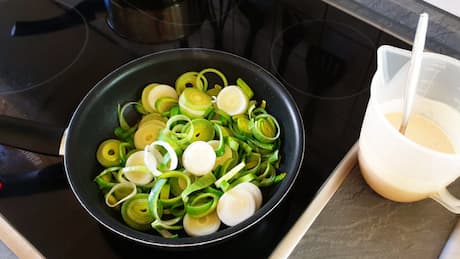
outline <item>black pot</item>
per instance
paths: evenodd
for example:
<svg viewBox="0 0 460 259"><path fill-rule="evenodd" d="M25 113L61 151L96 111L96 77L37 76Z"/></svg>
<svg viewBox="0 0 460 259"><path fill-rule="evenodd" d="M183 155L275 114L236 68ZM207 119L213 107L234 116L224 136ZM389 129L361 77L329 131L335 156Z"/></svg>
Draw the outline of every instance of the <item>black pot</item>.
<svg viewBox="0 0 460 259"><path fill-rule="evenodd" d="M181 249L206 246L223 242L249 229L266 217L282 202L291 188L299 172L304 155L305 135L300 113L292 97L287 90L274 76L258 65L239 56L219 51L203 49L176 49L151 54L135 60L117 69L103 79L87 94L73 114L67 129L50 128L37 122L24 121L0 115L0 143L33 151L56 155L59 151L64 157L67 179L75 196L88 213L101 224L115 233L134 241L154 247ZM113 136L113 130L118 124L116 109L117 105L138 99L144 86L151 82L163 82L172 84L179 75L187 71L197 71L210 67L218 69L224 73L230 82L235 82L238 76L242 78L251 86L257 100L265 99L267 103L267 110L277 118L280 124L282 145L280 150L282 158L280 169L288 174L283 181L265 190L264 195L264 204L253 216L236 226L225 228L207 236L169 239L156 235L135 230L124 224L119 215L105 205L103 196L93 180L102 168L96 161L95 152L101 140Z"/></svg>
<svg viewBox="0 0 460 259"><path fill-rule="evenodd" d="M201 0L126 0L105 0L108 13L107 21L110 27L121 36L127 39L143 43L157 43L171 41L180 39L190 34L201 25L205 18L207 11L207 1Z"/></svg>

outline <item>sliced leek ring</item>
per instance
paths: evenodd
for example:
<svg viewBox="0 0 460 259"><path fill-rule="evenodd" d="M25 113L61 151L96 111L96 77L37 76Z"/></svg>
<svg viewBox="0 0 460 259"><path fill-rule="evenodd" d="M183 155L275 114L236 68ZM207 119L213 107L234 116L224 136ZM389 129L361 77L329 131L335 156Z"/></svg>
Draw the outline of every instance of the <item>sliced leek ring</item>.
<svg viewBox="0 0 460 259"><path fill-rule="evenodd" d="M166 96L165 96L158 98L155 103L155 109L160 113L164 113L170 110L172 106L177 105L178 101L178 98Z"/></svg>
<svg viewBox="0 0 460 259"><path fill-rule="evenodd" d="M122 217L126 224L135 229L143 231L147 230L151 228L151 223L154 219L151 216L148 210L148 194L140 193L134 196L125 202L123 204L121 210Z"/></svg>
<svg viewBox="0 0 460 259"><path fill-rule="evenodd" d="M141 120L139 122L138 127L142 127L143 124L150 121L154 120L157 121L161 121L166 123L167 119L166 118L161 116L161 114L156 112L153 112L143 116Z"/></svg>
<svg viewBox="0 0 460 259"><path fill-rule="evenodd" d="M125 166L129 167L130 166L145 165L144 160L144 151L140 150L142 151L137 151L133 153L127 158Z"/></svg>
<svg viewBox="0 0 460 259"><path fill-rule="evenodd" d="M109 139L104 141L100 144L96 153L96 157L98 161L102 166L107 167L115 166L120 164L119 144L120 146L121 142L118 140L114 139Z"/></svg>
<svg viewBox="0 0 460 259"><path fill-rule="evenodd" d="M178 96L176 90L172 87L168 85L162 84L150 84L144 89L141 100L144 107L148 112L153 112L157 111L155 107L155 104L159 98L164 97L169 97L173 98L177 100Z"/></svg>
<svg viewBox="0 0 460 259"><path fill-rule="evenodd" d="M227 160L232 158L232 152L231 148L227 145L225 145L224 150L224 154L221 156L217 156L216 159L213 169L214 171L219 165L222 166ZM208 141L208 142L213 148L215 150L217 149L219 145L219 141L215 140L210 140L212 141Z"/></svg>
<svg viewBox="0 0 460 259"><path fill-rule="evenodd" d="M212 105L212 101L211 97L204 92L199 90L195 88L186 88L182 93L179 98L178 102L181 113L185 114L190 117L195 118L201 117L210 109Z"/></svg>
<svg viewBox="0 0 460 259"><path fill-rule="evenodd" d="M175 88L177 93L180 94L182 93L184 89L190 85L190 87L196 87L196 78L198 74L198 72L190 71L191 72L186 72L177 78L176 82L175 83Z"/></svg>
<svg viewBox="0 0 460 259"><path fill-rule="evenodd" d="M162 140L158 140L145 147L144 161L147 167L152 171L153 175L159 176L163 173L158 170L157 166L163 159L163 157L156 147L160 146L164 148L169 156L170 161L168 169L171 171L176 169L178 165L178 158L176 153L174 149L170 144Z"/></svg>
<svg viewBox="0 0 460 259"><path fill-rule="evenodd" d="M184 103L183 99L179 99L179 108L181 113L191 118L203 118L207 110L194 110L183 104Z"/></svg>
<svg viewBox="0 0 460 259"><path fill-rule="evenodd" d="M247 111L249 102L248 98L245 94L241 89L241 88L235 85L232 85L225 87L221 90L217 96L216 103L217 107L227 113L231 116L233 116L245 113Z"/></svg>
<svg viewBox="0 0 460 259"><path fill-rule="evenodd" d="M151 182L154 178L154 177L150 170L144 165L138 165L134 166L131 166L122 168L120 172L128 181L141 186L146 185Z"/></svg>
<svg viewBox="0 0 460 259"><path fill-rule="evenodd" d="M159 176L163 173L157 169L157 165L159 160L157 158L154 154L154 152L152 152L149 150L149 146L147 145L144 150L144 162L148 169L151 171L154 176Z"/></svg>
<svg viewBox="0 0 460 259"><path fill-rule="evenodd" d="M261 191L259 187L252 183L248 182L244 182L235 186L233 189L242 189L250 193L254 199L256 206L256 210L260 208L262 204L263 200L263 196Z"/></svg>
<svg viewBox="0 0 460 259"><path fill-rule="evenodd" d="M145 151L137 151L130 155L127 160L125 166L121 171L123 175L127 180L136 184L137 185L145 185L149 183L153 180L153 175L146 165L145 166L144 157Z"/></svg>
<svg viewBox="0 0 460 259"><path fill-rule="evenodd" d="M189 145L184 151L182 155L182 163L185 169L189 172L195 175L201 176L211 172L214 166L216 158L215 152L213 148L209 143L202 141L196 141Z"/></svg>
<svg viewBox="0 0 460 259"><path fill-rule="evenodd" d="M213 125L209 120L201 118L197 118L199 119L194 119L192 120L193 128L192 126L193 132L193 136L190 142L199 141L208 141L213 139L215 135L215 131Z"/></svg>
<svg viewBox="0 0 460 259"><path fill-rule="evenodd" d="M256 209L256 203L251 193L247 191L240 188L241 189L231 189L223 194L220 198L217 207L217 213L219 218L225 225L230 226L234 226L242 222L250 217L255 213Z"/></svg>
<svg viewBox="0 0 460 259"><path fill-rule="evenodd" d="M105 201L106 205L112 208L117 206L127 200L136 195L137 191L136 185L134 183L128 182L124 182L116 184L115 184L106 195L105 197ZM116 192L125 194L119 199L114 199L114 195L112 195Z"/></svg>
<svg viewBox="0 0 460 259"><path fill-rule="evenodd" d="M199 218L192 217L186 213L183 219L183 223L184 229L187 234L191 236L202 236L211 234L215 232L220 228L221 222L215 211L211 213Z"/></svg>
<svg viewBox="0 0 460 259"><path fill-rule="evenodd" d="M154 112L153 107L152 108L149 104L149 100L148 99L149 93L152 89L158 85L160 85L157 83L152 83L148 85L143 89L141 97L141 103L145 111L150 112L148 113Z"/></svg>
<svg viewBox="0 0 460 259"><path fill-rule="evenodd" d="M157 123L150 123L148 124L146 123L135 132L134 137L134 143L136 148L142 150L148 145L155 141L157 138L160 132L164 127Z"/></svg>

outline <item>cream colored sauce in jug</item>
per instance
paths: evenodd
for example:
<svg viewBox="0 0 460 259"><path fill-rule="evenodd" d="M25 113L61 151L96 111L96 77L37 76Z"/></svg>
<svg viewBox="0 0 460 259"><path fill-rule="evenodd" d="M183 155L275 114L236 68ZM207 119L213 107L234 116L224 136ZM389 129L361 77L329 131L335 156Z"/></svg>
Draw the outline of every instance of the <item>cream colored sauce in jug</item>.
<svg viewBox="0 0 460 259"><path fill-rule="evenodd" d="M418 144L436 151L447 153L456 153L453 145L449 138L439 126L429 119L421 115L417 114L413 114L409 119L408 125L405 134L407 138ZM385 114L386 119L398 130L401 123L402 117L402 112L392 112Z"/></svg>

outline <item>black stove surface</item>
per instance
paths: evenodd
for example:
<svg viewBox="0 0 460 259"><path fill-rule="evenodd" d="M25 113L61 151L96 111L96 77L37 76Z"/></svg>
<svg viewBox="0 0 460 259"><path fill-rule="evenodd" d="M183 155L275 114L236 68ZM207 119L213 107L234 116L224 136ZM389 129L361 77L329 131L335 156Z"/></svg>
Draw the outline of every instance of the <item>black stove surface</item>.
<svg viewBox="0 0 460 259"><path fill-rule="evenodd" d="M87 91L112 70L129 61L146 54L166 49L189 47L202 47L222 50L248 58L266 68L281 80L291 92L302 112L306 134L305 160L298 178L286 200L264 220L248 231L227 242L209 248L175 252L145 247L116 236L97 224L77 202L66 182L61 158L41 155L0 145L0 176L32 177L38 174L45 177L0 193L0 213L48 258L97 258L172 257L195 256L214 258L219 257L266 258L308 205L322 184L357 139L369 95L370 78L375 69L375 46L363 33L347 25L323 19L315 20L306 15L291 1L250 0L232 1L211 0L207 17L197 30L179 40L154 44L144 44L122 37L108 26L105 0L0 0L0 110L2 114L46 122L62 127L66 126L73 112ZM327 7L322 17L327 18Z"/></svg>

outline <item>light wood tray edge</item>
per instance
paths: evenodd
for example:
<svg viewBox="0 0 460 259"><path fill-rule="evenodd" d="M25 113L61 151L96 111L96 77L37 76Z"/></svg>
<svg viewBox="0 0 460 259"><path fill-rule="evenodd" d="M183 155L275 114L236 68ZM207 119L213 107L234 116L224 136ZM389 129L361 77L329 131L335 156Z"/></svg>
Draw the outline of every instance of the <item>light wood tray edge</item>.
<svg viewBox="0 0 460 259"><path fill-rule="evenodd" d="M45 258L35 247L14 228L0 213L0 240L19 258Z"/></svg>
<svg viewBox="0 0 460 259"><path fill-rule="evenodd" d="M312 201L293 226L283 238L274 250L270 256L271 259L279 259L288 257L308 230L318 216L341 185L346 177L356 164L357 160L358 143L355 143L345 156L337 166L326 181L321 187Z"/></svg>

